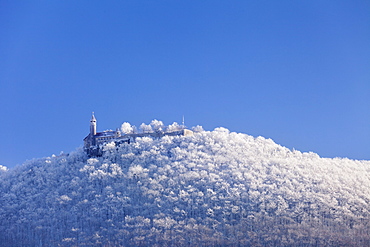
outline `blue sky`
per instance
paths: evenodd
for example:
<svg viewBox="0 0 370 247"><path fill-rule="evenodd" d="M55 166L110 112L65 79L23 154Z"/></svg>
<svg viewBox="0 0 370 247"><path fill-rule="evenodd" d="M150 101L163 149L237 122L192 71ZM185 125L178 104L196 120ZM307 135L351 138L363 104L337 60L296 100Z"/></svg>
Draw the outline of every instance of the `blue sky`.
<svg viewBox="0 0 370 247"><path fill-rule="evenodd" d="M129 1L0 1L0 137L0 164L12 167L29 159L72 151L82 145L82 140L88 133L91 112L95 111L98 122L98 130L114 129L126 121L137 126L157 118L165 123L180 122L184 114L188 126L202 125L207 131L222 126L234 131L269 138L284 146L302 151L313 151L324 157L348 157L354 159L370 159L370 1L328 1L324 0L302 1L175 1L149 1L133 0Z"/></svg>

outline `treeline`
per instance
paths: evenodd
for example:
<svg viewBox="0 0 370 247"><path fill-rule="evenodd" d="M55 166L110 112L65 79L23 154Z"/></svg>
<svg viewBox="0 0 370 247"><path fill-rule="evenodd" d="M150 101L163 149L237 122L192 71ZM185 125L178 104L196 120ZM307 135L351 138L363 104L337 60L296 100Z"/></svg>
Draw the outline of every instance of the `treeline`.
<svg viewBox="0 0 370 247"><path fill-rule="evenodd" d="M112 142L103 147L105 151L102 157L90 158L80 149L68 155L33 160L19 167L0 173L0 245L7 246L370 246L370 187L370 162L345 159L324 159L313 153L303 153L285 148L268 139L230 132L222 127L211 132L203 131L187 137L167 136L160 139L138 138L135 143L116 145Z"/></svg>

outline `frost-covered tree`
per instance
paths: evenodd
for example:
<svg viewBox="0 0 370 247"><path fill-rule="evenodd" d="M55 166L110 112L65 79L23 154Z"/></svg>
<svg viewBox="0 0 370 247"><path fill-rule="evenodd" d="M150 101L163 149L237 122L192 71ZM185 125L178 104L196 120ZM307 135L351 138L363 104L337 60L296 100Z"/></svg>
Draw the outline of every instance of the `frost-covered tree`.
<svg viewBox="0 0 370 247"><path fill-rule="evenodd" d="M275 143L269 139L231 132L224 128L218 128L213 131L202 131L191 136L166 136L162 138L143 137L130 144L125 143L118 145L113 142L103 145L104 154L100 157L88 157L81 148L65 155L32 160L18 167L0 173L0 245L5 246L370 246L370 161L357 161L338 158L334 159L320 158L317 154L292 151Z"/></svg>
<svg viewBox="0 0 370 247"><path fill-rule="evenodd" d="M135 127L130 124L131 123L125 122L121 125L121 129L120 127L122 133L125 134L131 134L135 133Z"/></svg>
<svg viewBox="0 0 370 247"><path fill-rule="evenodd" d="M0 172L4 172L8 170L6 166L0 165Z"/></svg>
<svg viewBox="0 0 370 247"><path fill-rule="evenodd" d="M140 126L140 130L141 128L142 133L152 133L153 131L152 127L151 125L147 125L144 123L143 122Z"/></svg>
<svg viewBox="0 0 370 247"><path fill-rule="evenodd" d="M167 132L171 132L178 131L184 128L181 127L183 126L181 126L176 122L174 122L174 123L168 126L167 127Z"/></svg>
<svg viewBox="0 0 370 247"><path fill-rule="evenodd" d="M162 121L160 121L155 119L151 121L150 126L151 126L153 131L158 132L163 132L165 128L165 127Z"/></svg>
<svg viewBox="0 0 370 247"><path fill-rule="evenodd" d="M198 125L192 128L193 133L194 132L200 132L204 131L203 127L199 125Z"/></svg>

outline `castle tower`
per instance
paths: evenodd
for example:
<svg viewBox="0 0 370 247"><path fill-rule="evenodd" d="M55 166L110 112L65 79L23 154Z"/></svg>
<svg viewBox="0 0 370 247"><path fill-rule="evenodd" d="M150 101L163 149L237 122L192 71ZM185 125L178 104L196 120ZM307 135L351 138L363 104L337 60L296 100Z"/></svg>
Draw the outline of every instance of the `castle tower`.
<svg viewBox="0 0 370 247"><path fill-rule="evenodd" d="M116 139L117 138L121 137L121 132L119 128L117 128L115 134Z"/></svg>
<svg viewBox="0 0 370 247"><path fill-rule="evenodd" d="M92 117L90 121L90 136L92 137L96 135L96 122L97 122L95 117L94 115L94 111L92 114Z"/></svg>

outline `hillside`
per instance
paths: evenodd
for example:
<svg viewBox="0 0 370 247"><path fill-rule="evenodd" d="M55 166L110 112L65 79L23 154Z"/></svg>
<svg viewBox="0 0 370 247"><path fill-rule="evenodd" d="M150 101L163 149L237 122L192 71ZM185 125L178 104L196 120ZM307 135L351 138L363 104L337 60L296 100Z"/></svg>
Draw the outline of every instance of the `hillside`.
<svg viewBox="0 0 370 247"><path fill-rule="evenodd" d="M213 131L205 131L189 136L166 136L160 139L140 138L134 143L117 146L111 143L104 146L105 153L102 157L90 158L80 149L70 154L33 160L13 169L0 171L0 246L341 246L370 246L370 162L336 158L335 159L321 158L315 153L304 153L290 150L262 137L253 137L245 134L231 133L226 128L218 128Z"/></svg>

